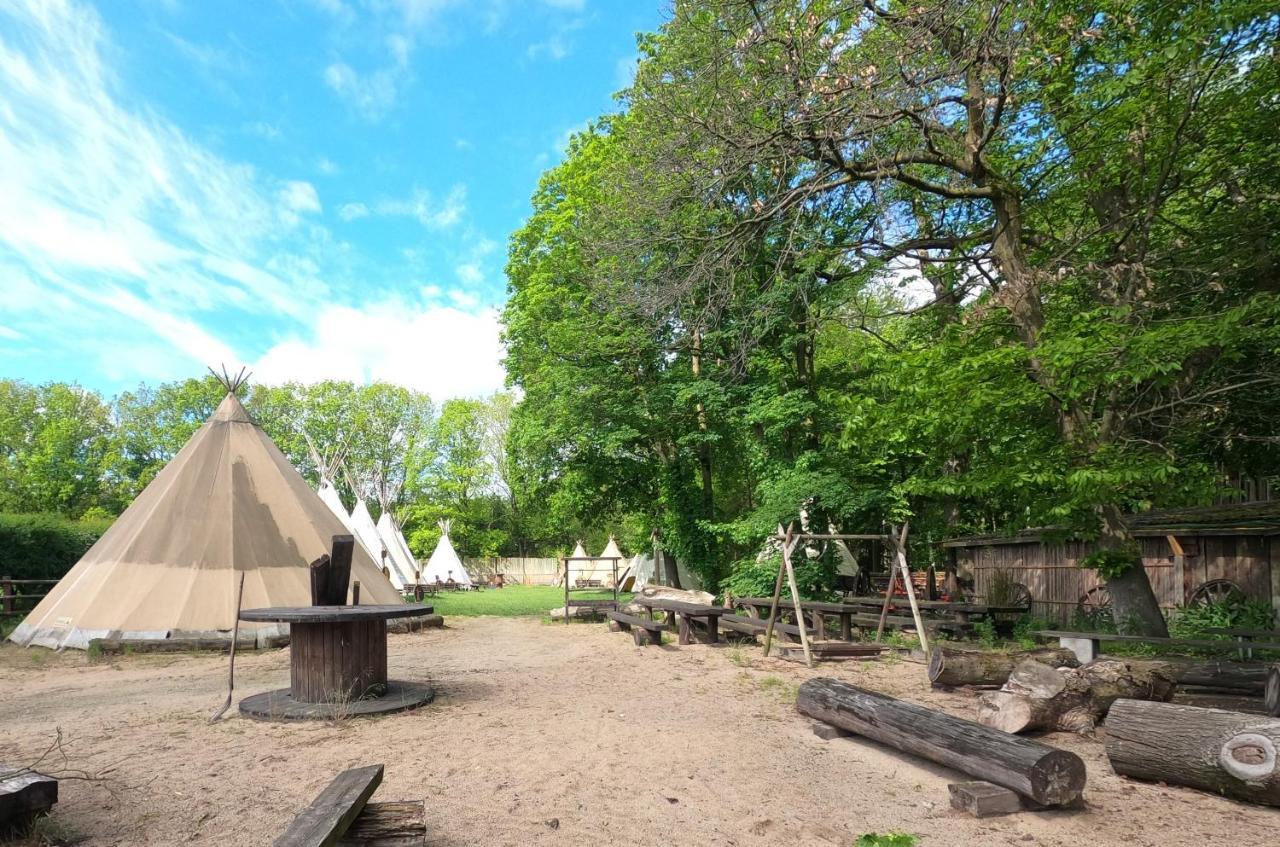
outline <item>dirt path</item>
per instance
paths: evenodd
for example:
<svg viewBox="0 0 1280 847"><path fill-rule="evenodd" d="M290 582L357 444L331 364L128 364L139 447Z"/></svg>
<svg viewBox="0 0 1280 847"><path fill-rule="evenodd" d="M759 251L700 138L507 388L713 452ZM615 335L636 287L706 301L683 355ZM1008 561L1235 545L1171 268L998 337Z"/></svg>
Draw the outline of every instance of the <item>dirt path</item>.
<svg viewBox="0 0 1280 847"><path fill-rule="evenodd" d="M923 845L1110 845L1166 847L1274 845L1280 813L1183 789L1127 782L1110 773L1100 744L1058 734L1047 740L1081 754L1090 769L1086 811L1013 816L979 821L949 810L946 786L956 775L863 741L819 741L793 707L795 687L812 673L793 664L762 658L758 647L640 648L601 625L554 626L529 619L454 618L447 629L391 637L391 676L434 681L441 693L435 704L414 713L330 724L270 724L233 717L206 725L225 695L225 657L134 656L91 665L85 657L0 647L0 761L24 761L46 745L61 726L73 767L93 770L115 766L110 786L64 781L54 822L85 845L265 845L341 768L383 761L387 772L378 799L426 799L430 845L601 844L851 845L861 832L898 830L920 834ZM967 716L973 708L968 696L930 692L921 666L907 662L829 663L818 671ZM278 651L238 658L239 695L287 685L287 653Z"/></svg>

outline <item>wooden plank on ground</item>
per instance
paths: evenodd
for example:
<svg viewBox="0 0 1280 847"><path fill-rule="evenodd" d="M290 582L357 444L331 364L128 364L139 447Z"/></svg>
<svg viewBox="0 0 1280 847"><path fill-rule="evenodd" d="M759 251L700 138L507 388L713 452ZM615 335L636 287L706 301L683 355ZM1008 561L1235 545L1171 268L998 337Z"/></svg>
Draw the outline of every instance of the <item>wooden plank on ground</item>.
<svg viewBox="0 0 1280 847"><path fill-rule="evenodd" d="M421 801L396 801L367 804L345 835L337 843L337 847L425 847L425 804Z"/></svg>
<svg viewBox="0 0 1280 847"><path fill-rule="evenodd" d="M349 769L339 774L308 807L295 817L285 833L274 842L274 847L333 847L348 830L382 780L384 765L378 765Z"/></svg>
<svg viewBox="0 0 1280 847"><path fill-rule="evenodd" d="M958 810L967 812L978 818L1014 813L1022 810L1023 800L1015 791L984 781L971 781L962 783L952 783L948 785L951 806Z"/></svg>

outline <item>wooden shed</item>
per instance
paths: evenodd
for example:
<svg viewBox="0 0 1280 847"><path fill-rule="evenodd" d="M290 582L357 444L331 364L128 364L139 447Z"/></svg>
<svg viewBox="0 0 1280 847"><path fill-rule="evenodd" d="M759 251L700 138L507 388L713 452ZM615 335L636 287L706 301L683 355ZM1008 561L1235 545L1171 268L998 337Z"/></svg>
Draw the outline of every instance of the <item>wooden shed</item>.
<svg viewBox="0 0 1280 847"><path fill-rule="evenodd" d="M1280 501L1149 512L1130 517L1129 527L1141 547L1144 564L1161 607L1166 609L1239 591L1247 597L1267 600L1280 614ZM985 598L998 571L1006 571L1013 581L1026 586L1032 600L1032 615L1067 624L1078 610L1088 612L1109 604L1105 588L1094 571L1077 567L1078 562L1096 548L1092 542L1070 539L1050 529L1032 529L1010 536L982 536L951 539L942 543L948 554L948 565L961 576L973 578L976 594Z"/></svg>

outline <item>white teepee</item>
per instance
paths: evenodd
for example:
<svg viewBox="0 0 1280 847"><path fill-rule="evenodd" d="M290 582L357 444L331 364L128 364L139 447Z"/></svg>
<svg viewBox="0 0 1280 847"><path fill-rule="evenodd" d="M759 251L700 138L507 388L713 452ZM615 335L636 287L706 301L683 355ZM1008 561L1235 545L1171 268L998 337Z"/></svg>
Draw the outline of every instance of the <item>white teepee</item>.
<svg viewBox="0 0 1280 847"><path fill-rule="evenodd" d="M423 572L423 581L428 583L452 581L470 588L472 582L454 548L449 538L450 521L444 520L439 523L442 534Z"/></svg>
<svg viewBox="0 0 1280 847"><path fill-rule="evenodd" d="M87 649L91 639L109 637L133 640L162 640L185 637L228 638L235 622L237 597L243 575L243 608L310 605L310 562L330 550L332 537L348 530L247 413L233 392L239 383L229 379L227 396L208 420L62 580L46 596L9 637L20 644ZM361 603L389 604L403 602L362 548L353 553L351 578L362 583ZM241 631L265 638L283 633L283 625L240 623Z"/></svg>
<svg viewBox="0 0 1280 847"><path fill-rule="evenodd" d="M356 503L351 515L352 530L366 548L372 552L375 560L380 566L386 568L391 582L396 588L401 590L412 581L412 573L407 577L402 573L388 546L384 542L363 498L358 493Z"/></svg>
<svg viewBox="0 0 1280 847"><path fill-rule="evenodd" d="M613 588L614 576L614 563L612 559L617 558L617 576L620 581L627 568L627 562L619 549L615 538L611 534L606 546L594 563L594 574L591 578L600 581L603 586Z"/></svg>
<svg viewBox="0 0 1280 847"><path fill-rule="evenodd" d="M376 526L378 533L400 572L404 574L409 584L413 584L419 573L418 563L410 550L399 526L392 515L388 505L384 505Z"/></svg>
<svg viewBox="0 0 1280 847"><path fill-rule="evenodd" d="M654 579L655 574L654 561L651 556L638 552L631 560L629 574L635 578L631 589L637 592Z"/></svg>

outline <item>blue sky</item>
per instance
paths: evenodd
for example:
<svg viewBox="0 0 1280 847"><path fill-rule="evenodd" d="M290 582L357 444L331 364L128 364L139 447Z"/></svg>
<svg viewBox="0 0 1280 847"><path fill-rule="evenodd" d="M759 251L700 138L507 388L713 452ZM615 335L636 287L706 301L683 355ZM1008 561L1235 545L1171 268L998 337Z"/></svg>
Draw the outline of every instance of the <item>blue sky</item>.
<svg viewBox="0 0 1280 847"><path fill-rule="evenodd" d="M661 25L665 0L265 0L237 3L196 0L4 0L0 13L0 377L74 381L110 393L138 384L200 375L206 365L249 366L257 380L382 379L429 391L436 399L489 392L502 385L497 313L504 298L506 237L523 221L540 173L557 161L570 134L613 105L612 94L627 83L636 58L634 34Z"/></svg>

